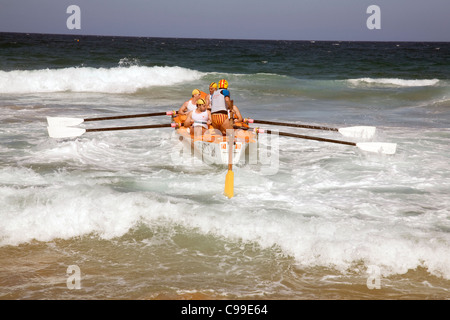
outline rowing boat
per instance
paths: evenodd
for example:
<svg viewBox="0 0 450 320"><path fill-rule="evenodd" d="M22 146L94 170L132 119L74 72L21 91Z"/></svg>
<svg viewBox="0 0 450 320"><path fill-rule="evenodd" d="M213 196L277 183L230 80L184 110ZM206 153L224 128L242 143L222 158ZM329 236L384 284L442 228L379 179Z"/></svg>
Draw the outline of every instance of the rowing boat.
<svg viewBox="0 0 450 320"><path fill-rule="evenodd" d="M177 128L175 131L186 150L190 150L190 154L193 154L204 162L208 164L225 165L229 165L229 141L230 137L227 135L223 135L220 131L215 129L211 125L209 128L203 135L194 135L193 130L182 125L187 117L184 115L178 115L173 117L173 122L177 123ZM254 143L256 147L257 139L256 134L250 130L244 130L237 128L239 129L234 129L234 138L232 160L233 165L245 160L249 153L249 145ZM235 126L240 127L248 128L248 125L244 123L235 123Z"/></svg>
<svg viewBox="0 0 450 320"><path fill-rule="evenodd" d="M365 127L333 128L258 120L247 119L242 122L236 122L233 129L225 135L211 126L201 136L194 135L194 131L184 126L186 115L176 115L176 112L160 112L149 114L127 115L110 117L92 118L87 119L60 117L47 117L49 136L55 138L71 138L80 136L87 132L146 129L157 128L174 127L175 131L188 153L179 158L184 160L186 155L190 158L192 154L207 164L228 165L228 171L226 175L224 194L231 199L234 195L234 174L232 170L233 164L254 160L257 153L258 160L263 153L257 151L259 133L265 133L276 136L283 136L339 144L353 146L368 152L391 155L396 153L396 144L380 142L360 142L360 143L309 136L285 132L281 132L258 128L249 128L248 123L260 123L323 130L336 131L345 136L371 138L375 132L375 127ZM172 116L172 123L136 126L99 128L80 128L72 127L87 121L96 121L127 118L160 116L159 115ZM274 174L278 169L278 148L276 144L271 147L271 156L270 169L272 169L275 162L275 171L268 170Z"/></svg>

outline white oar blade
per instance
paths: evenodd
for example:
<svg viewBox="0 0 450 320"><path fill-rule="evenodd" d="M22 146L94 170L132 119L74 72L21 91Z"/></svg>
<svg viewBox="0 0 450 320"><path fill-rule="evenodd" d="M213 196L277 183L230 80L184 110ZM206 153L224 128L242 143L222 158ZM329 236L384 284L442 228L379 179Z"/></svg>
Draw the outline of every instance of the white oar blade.
<svg viewBox="0 0 450 320"><path fill-rule="evenodd" d="M53 138L71 138L80 136L86 132L86 129L69 127L52 127L48 126L47 129L50 137Z"/></svg>
<svg viewBox="0 0 450 320"><path fill-rule="evenodd" d="M377 153L387 154L391 155L396 153L396 148L397 144L393 143L389 143L369 142L365 142L361 143L356 144L358 148L365 151Z"/></svg>
<svg viewBox="0 0 450 320"><path fill-rule="evenodd" d="M52 127L60 127L75 126L80 124L84 122L84 119L80 118L59 117L58 117L47 117L47 121L49 126Z"/></svg>
<svg viewBox="0 0 450 320"><path fill-rule="evenodd" d="M341 128L338 130L343 136L355 138L370 139L374 137L376 129L376 127L368 126L353 126L355 127L351 127Z"/></svg>

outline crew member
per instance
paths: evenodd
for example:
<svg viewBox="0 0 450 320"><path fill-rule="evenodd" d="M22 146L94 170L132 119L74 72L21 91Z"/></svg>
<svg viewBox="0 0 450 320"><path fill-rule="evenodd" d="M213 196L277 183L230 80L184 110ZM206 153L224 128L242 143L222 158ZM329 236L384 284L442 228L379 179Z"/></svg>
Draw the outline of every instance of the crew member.
<svg viewBox="0 0 450 320"><path fill-rule="evenodd" d="M186 127L193 126L195 136L200 136L204 134L208 127L211 123L211 115L210 111L206 107L206 101L201 98L196 102L196 109L188 114L184 126Z"/></svg>
<svg viewBox="0 0 450 320"><path fill-rule="evenodd" d="M206 96L206 101L207 109L210 110L211 110L211 103L212 99L211 99L215 91L217 90L218 86L216 82L212 82L209 86L209 90L210 94Z"/></svg>
<svg viewBox="0 0 450 320"><path fill-rule="evenodd" d="M232 124L228 117L228 110L232 111L233 106L230 99L230 93L228 90L228 84L227 80L223 79L219 81L218 90L213 92L211 99L211 107L212 123L213 127L220 130L222 134L226 134L226 129L233 129Z"/></svg>
<svg viewBox="0 0 450 320"><path fill-rule="evenodd" d="M197 89L194 89L192 92L192 98L185 102L181 107L178 112L178 114L182 115L186 115L190 112L196 110L197 106L196 107L196 103L201 97L201 91Z"/></svg>

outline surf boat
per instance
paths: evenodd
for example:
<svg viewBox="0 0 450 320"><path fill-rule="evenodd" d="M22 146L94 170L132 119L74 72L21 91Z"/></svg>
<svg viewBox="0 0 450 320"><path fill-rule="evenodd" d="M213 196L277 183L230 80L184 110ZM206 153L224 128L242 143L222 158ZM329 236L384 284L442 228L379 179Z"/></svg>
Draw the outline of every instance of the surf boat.
<svg viewBox="0 0 450 320"><path fill-rule="evenodd" d="M240 129L240 127L244 128L248 128L248 124L241 122L235 122L234 135L223 135L220 131L215 129L210 125L208 130L202 135L194 135L193 129L183 126L186 116L184 115L177 115L173 117L173 122L176 123L176 129L175 131L183 145L184 150L188 150L192 154L204 162L208 164L225 165L229 165L229 153L230 139L234 139L232 146L232 164L237 164L240 162L244 162L249 153L251 143L256 147L257 141L257 136L253 131Z"/></svg>

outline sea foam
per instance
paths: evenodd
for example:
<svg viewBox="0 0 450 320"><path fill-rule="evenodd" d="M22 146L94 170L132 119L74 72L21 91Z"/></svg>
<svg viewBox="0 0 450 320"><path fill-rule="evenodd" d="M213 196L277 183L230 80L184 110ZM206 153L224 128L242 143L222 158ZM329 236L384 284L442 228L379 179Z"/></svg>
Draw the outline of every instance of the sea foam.
<svg viewBox="0 0 450 320"><path fill-rule="evenodd" d="M150 67L133 65L129 67L99 68L85 67L75 67L59 69L19 70L6 72L0 70L0 93L9 93L13 94L24 93L80 92L121 93L133 93L141 89L156 86L168 86L189 81L194 81L202 77L202 73L198 71L180 67L162 67L158 66Z"/></svg>
<svg viewBox="0 0 450 320"><path fill-rule="evenodd" d="M414 80L394 78L359 78L357 79L349 79L348 82L355 86L360 85L364 85L387 86L410 87L433 86L439 83L439 79L414 79Z"/></svg>

